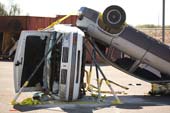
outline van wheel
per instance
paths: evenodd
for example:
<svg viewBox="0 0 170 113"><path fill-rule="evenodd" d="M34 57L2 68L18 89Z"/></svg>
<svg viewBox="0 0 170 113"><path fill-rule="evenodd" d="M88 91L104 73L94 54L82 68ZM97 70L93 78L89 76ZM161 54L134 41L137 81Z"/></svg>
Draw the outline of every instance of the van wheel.
<svg viewBox="0 0 170 113"><path fill-rule="evenodd" d="M105 24L115 28L119 27L118 28L122 26L125 22L126 18L126 14L124 10L120 7L115 5L113 5L108 7L104 10L103 15L103 21Z"/></svg>

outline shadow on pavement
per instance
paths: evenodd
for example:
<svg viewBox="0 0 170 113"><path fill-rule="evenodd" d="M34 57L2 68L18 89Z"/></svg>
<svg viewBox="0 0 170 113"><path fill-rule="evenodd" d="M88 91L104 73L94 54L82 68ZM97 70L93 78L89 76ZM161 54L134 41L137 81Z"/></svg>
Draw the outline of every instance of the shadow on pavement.
<svg viewBox="0 0 170 113"><path fill-rule="evenodd" d="M50 111L57 111L71 113L93 113L94 110L98 110L106 107L111 107L109 106L104 106L90 107L91 106L87 107L83 107L79 106L75 107L67 107L63 108L65 107L60 107L56 105L52 106L50 105L49 107L48 105L42 106L37 105L39 106L25 106L15 105L14 108L15 109L21 112L25 112L37 110L46 109Z"/></svg>
<svg viewBox="0 0 170 113"><path fill-rule="evenodd" d="M49 104L45 105L29 106L25 106L15 105L14 108L15 109L22 112L31 111L35 110L46 109L56 111L60 111L70 113L93 113L94 110L97 110L113 106L114 107L122 109L143 109L144 106L159 106L170 105L170 97L166 96L119 96L122 102L122 104L113 105L111 102L115 99L114 98L113 96L108 96L110 97L106 97L105 102L104 102L97 104L63 104ZM59 108L60 110L57 109Z"/></svg>
<svg viewBox="0 0 170 113"><path fill-rule="evenodd" d="M38 105L31 105L33 106L29 105L25 106L21 105L15 105L14 108L15 109L22 112L37 110L45 109L51 111L60 111L70 113L93 113L93 110L96 110L111 106L111 98L112 100L115 98L111 97L108 97L103 101L99 103L98 101L97 103L97 98L95 98L91 96L86 96L81 99L77 101L73 102L62 102L57 100L51 101L46 101L45 103Z"/></svg>

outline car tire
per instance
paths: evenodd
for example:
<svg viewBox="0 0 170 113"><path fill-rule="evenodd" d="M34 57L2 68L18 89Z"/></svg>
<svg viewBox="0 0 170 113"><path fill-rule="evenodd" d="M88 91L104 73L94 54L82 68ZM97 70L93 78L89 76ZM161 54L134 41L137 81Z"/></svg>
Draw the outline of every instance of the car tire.
<svg viewBox="0 0 170 113"><path fill-rule="evenodd" d="M118 27L118 28L122 26L125 22L126 18L126 14L124 10L119 6L115 5L113 5L108 7L104 10L103 15L103 21L105 24L115 28Z"/></svg>

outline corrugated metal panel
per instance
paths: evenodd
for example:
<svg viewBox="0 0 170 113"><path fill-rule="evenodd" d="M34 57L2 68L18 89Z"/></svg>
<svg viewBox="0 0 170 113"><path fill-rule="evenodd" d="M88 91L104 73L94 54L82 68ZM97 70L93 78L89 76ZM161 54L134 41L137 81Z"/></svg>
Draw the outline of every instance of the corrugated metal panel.
<svg viewBox="0 0 170 113"><path fill-rule="evenodd" d="M21 31L22 29L26 29L27 25L26 27L26 22L27 20L25 16L0 16L0 31L3 32L10 32Z"/></svg>
<svg viewBox="0 0 170 113"><path fill-rule="evenodd" d="M60 15L55 18L45 17L28 17L27 20L27 30L35 30L47 27L49 25L59 19L65 16L66 15ZM75 25L76 23L77 16L73 15L72 16L68 18L61 23L66 24L70 24Z"/></svg>
<svg viewBox="0 0 170 113"><path fill-rule="evenodd" d="M55 21L55 18L45 17L28 17L27 22L27 30L35 30L47 27L48 25Z"/></svg>
<svg viewBox="0 0 170 113"><path fill-rule="evenodd" d="M24 30L36 30L40 28L44 28L51 24L53 22L65 16L66 15L60 15L55 18L49 17L39 17L23 16L0 16L0 32L12 32ZM68 18L61 23L66 24L70 24L75 25L76 23L77 16L76 15L72 15L72 16Z"/></svg>

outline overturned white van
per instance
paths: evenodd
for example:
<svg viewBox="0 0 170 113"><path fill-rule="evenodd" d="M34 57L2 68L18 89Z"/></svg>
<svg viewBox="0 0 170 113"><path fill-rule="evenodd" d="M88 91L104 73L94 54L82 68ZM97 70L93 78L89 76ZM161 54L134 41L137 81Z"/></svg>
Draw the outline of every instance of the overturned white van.
<svg viewBox="0 0 170 113"><path fill-rule="evenodd" d="M82 63L84 59L83 54L83 41L84 33L76 27L74 27L63 25L57 25L53 28L45 31L22 31L20 36L14 61L14 77L15 91L18 92L21 87L22 87L24 83L29 77L39 63L46 53L52 46L55 41L61 36L59 43L54 46L45 59L43 63L30 81L27 87L22 90L25 91L40 91L44 89L48 90L57 95L58 95L61 100L70 101L78 99L81 93L81 85L83 81L83 73L84 64Z"/></svg>

